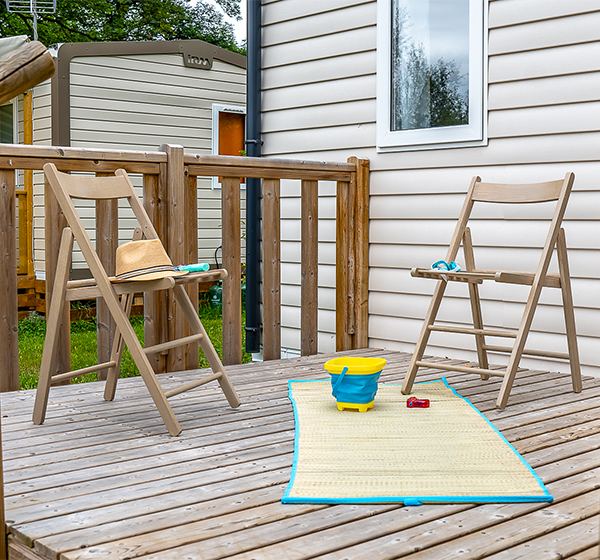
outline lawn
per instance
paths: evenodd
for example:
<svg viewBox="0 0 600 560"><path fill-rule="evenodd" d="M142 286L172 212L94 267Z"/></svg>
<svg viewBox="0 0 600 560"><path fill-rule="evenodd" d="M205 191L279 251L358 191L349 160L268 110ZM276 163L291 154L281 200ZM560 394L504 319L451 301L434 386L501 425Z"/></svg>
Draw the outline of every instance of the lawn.
<svg viewBox="0 0 600 560"><path fill-rule="evenodd" d="M29 389L37 387L38 375L42 354L46 328L46 322L44 316L35 316L19 321L19 351L20 389ZM71 323L71 366L73 370L97 364L96 320L78 320ZM222 310L210 307L206 301L201 301L199 314L204 326L220 357L222 358ZM121 377L130 377L140 375L127 349L125 349L121 366ZM130 320L138 337L143 345L143 317L132 317ZM73 379L71 383L80 383L97 380L97 373L92 373ZM200 350L200 368L210 366ZM251 362L251 355L243 352L242 359L243 363ZM243 313L242 324L246 320ZM244 330L242 335L244 339Z"/></svg>

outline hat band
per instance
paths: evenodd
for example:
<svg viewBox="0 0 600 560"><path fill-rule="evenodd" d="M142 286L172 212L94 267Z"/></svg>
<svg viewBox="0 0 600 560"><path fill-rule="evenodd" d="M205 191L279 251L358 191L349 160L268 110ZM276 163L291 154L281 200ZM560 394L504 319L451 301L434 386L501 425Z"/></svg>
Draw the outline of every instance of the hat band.
<svg viewBox="0 0 600 560"><path fill-rule="evenodd" d="M116 275L115 278L120 280L127 279L139 276L146 274L162 272L176 272L174 265L164 265L162 266L157 266L144 268Z"/></svg>

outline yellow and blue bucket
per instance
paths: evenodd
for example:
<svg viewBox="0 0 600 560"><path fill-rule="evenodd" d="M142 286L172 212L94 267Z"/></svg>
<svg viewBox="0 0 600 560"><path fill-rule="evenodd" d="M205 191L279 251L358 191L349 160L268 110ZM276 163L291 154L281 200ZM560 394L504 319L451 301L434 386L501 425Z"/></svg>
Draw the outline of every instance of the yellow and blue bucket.
<svg viewBox="0 0 600 560"><path fill-rule="evenodd" d="M353 357L339 357L327 361L324 366L331 376L332 394L336 398L338 410L351 409L365 412L373 407L378 387L378 381L383 368L386 364L386 360L381 358Z"/></svg>

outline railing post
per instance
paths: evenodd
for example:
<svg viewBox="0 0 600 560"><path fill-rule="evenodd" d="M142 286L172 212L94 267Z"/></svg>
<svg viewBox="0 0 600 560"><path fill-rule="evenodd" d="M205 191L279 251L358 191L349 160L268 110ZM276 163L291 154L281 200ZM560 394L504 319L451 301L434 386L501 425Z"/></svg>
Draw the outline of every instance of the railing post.
<svg viewBox="0 0 600 560"><path fill-rule="evenodd" d="M184 150L182 146L172 145L161 145L159 149L167 153L167 199L168 209L166 249L174 265L186 264L185 261L188 255L186 232L186 197L187 183L184 170ZM178 308L175 299L174 293L169 292L168 303L168 340L181 338L189 335L190 331L183 314ZM186 370L185 355L185 348L181 346L169 350L167 356L167 372Z"/></svg>
<svg viewBox="0 0 600 560"><path fill-rule="evenodd" d="M17 264L16 249L15 175L15 171L11 170L0 170L0 257L3 263L0 274L0 392L19 390L18 328Z"/></svg>
<svg viewBox="0 0 600 560"><path fill-rule="evenodd" d="M317 354L318 346L318 181L310 180L301 180L301 299L302 303L301 310L301 355L312 355Z"/></svg>
<svg viewBox="0 0 600 560"><path fill-rule="evenodd" d="M115 275L116 253L118 242L118 200L97 200L96 205L96 248L98 256L108 275ZM112 346L116 325L103 298L97 298L96 303L97 333L97 349L98 363L109 362ZM97 373L99 381L107 378L107 369ZM97 176L110 176L110 173L97 173Z"/></svg>
<svg viewBox="0 0 600 560"><path fill-rule="evenodd" d="M144 207L162 242L166 246L166 226L165 211L167 165L161 163L159 167L161 172L157 175L151 174L144 174L144 189L143 193ZM166 315L167 311L165 291L152 291L144 294L144 340L146 346L153 346L167 341ZM166 373L166 354L156 353L148 357L156 373Z"/></svg>
<svg viewBox="0 0 600 560"><path fill-rule="evenodd" d="M347 160L357 166L350 182L338 182L337 189L336 240L336 351L368 347L368 272L369 224L369 160L352 157Z"/></svg>
<svg viewBox="0 0 600 560"><path fill-rule="evenodd" d="M197 183L197 176L188 176L186 171L185 212L186 210L185 225L186 250L185 264L198 263L198 206ZM195 369L199 369L199 343L197 342L186 346L185 365L185 370ZM195 309L198 310L199 302L199 291L198 284L188 284L185 288Z"/></svg>
<svg viewBox="0 0 600 560"><path fill-rule="evenodd" d="M222 302L223 318L223 365L240 364L242 359L241 320L241 227L240 178L223 177L222 184L222 223L223 267L227 270L229 275L223 282Z"/></svg>
<svg viewBox="0 0 600 560"><path fill-rule="evenodd" d="M368 303L369 259L369 199L370 193L369 170L369 160L364 158L349 157L347 163L353 163L357 165L356 178L356 194L354 198L354 212L355 234L354 242L355 258L355 268L354 311L355 315L354 322L355 331L353 348L368 348Z"/></svg>
<svg viewBox="0 0 600 560"><path fill-rule="evenodd" d="M281 277L280 267L281 257L280 224L280 179L263 179L263 211L262 215L263 235L263 360L281 359L281 295L280 291Z"/></svg>
<svg viewBox="0 0 600 560"><path fill-rule="evenodd" d="M45 264L46 286L46 309L48 312L56 273L60 241L63 229L67 226L67 222L46 178L45 180L45 192L44 196L45 210ZM56 362L54 372L59 373L71 371L70 348L70 309L69 304L65 302L62 313L60 331L58 337ZM58 383L63 385L71 383L68 379Z"/></svg>

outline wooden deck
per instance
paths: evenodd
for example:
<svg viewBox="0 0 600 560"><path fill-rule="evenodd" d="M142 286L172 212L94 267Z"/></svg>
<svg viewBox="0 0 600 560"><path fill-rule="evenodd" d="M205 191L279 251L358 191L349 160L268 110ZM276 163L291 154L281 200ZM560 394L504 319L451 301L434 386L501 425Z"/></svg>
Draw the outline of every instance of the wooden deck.
<svg viewBox="0 0 600 560"><path fill-rule="evenodd" d="M396 558L443 560L487 558L496 560L598 559L600 519L600 379L585 378L583 394L572 394L568 375L524 370L519 374L506 411L493 408L500 380L481 381L476 375L445 374L451 385L475 404L519 450L544 481L556 500L550 504L428 505L404 508L402 504L342 505L281 505L280 500L290 476L294 434L293 411L287 395L287 380L326 378L322 363L329 355L227 367L244 404L237 410L230 409L220 392L211 385L171 399L184 431L179 437L169 437L139 377L121 381L115 402L103 402L101 383L52 388L47 423L35 427L31 422L33 391L2 394L6 512L11 528L9 560L69 559L143 560L254 559L292 560L304 558L366 560ZM381 381L402 382L409 355L368 349L360 355L380 355L389 360ZM441 371L422 370L417 382L441 377ZM174 384L174 376L164 375L164 385Z"/></svg>

